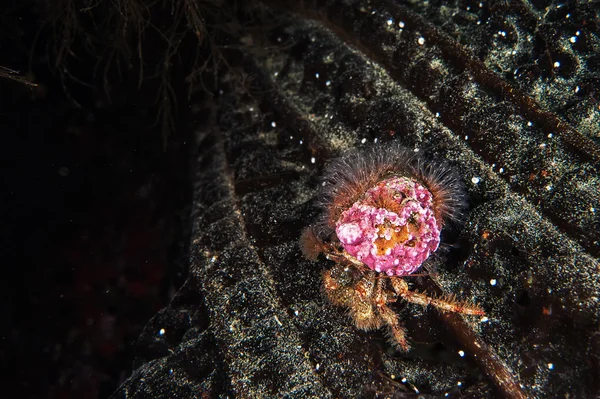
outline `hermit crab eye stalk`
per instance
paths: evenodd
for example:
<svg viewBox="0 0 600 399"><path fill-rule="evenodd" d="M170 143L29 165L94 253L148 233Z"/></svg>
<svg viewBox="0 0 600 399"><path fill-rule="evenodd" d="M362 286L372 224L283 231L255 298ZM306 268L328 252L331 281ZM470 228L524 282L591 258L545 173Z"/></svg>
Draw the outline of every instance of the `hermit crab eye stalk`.
<svg viewBox="0 0 600 399"><path fill-rule="evenodd" d="M465 208L465 192L462 182L449 166L442 162L432 161L396 143L385 143L361 150L355 150L330 163L326 168L320 202L324 214L309 233L305 233L301 241L304 253L310 259L315 259L319 251L318 238L326 242L339 243L347 253L371 269L389 275L404 276L414 273L420 266L439 246L441 229L447 221L459 219Z"/></svg>

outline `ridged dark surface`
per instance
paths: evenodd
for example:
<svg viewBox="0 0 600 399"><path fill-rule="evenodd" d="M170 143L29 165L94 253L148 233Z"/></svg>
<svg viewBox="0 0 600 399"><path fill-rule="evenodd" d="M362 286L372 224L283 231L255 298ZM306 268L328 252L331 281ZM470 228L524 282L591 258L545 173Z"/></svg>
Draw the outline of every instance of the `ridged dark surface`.
<svg viewBox="0 0 600 399"><path fill-rule="evenodd" d="M190 278L169 307L156 316L140 339L140 368L113 396L117 397L414 397L418 391L427 397L562 397L593 397L599 394L599 221L598 62L600 56L597 13L591 4L558 7L558 3L491 2L409 3L336 1L302 6L249 6L238 43L225 50L230 69L221 76L220 95L200 109L194 165L195 194ZM301 230L318 216L313 200L324 163L342 151L374 141L396 141L452 163L467 184L470 208L460 230L445 232L446 246L428 261L424 271L437 271L437 276L410 279L416 289L453 294L478 302L487 311L488 321L469 321L404 304L395 307L416 347L406 355L392 351L380 332L358 332L342 309L331 306L321 291L320 273L328 263L310 263L301 257L297 242Z"/></svg>

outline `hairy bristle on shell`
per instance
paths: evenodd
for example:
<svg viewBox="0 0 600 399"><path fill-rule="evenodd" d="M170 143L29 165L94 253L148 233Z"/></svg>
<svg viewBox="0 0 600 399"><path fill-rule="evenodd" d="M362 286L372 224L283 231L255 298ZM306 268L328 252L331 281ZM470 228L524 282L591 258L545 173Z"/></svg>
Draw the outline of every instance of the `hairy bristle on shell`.
<svg viewBox="0 0 600 399"><path fill-rule="evenodd" d="M308 259L312 261L317 261L318 257L323 251L323 243L311 226L303 230L300 240L300 248L304 256Z"/></svg>
<svg viewBox="0 0 600 399"><path fill-rule="evenodd" d="M455 171L446 162L430 159L396 142L379 143L366 148L351 150L328 164L325 169L320 200L320 205L323 209L323 216L318 227L317 234L322 237L328 236L334 231L336 223L343 211L349 208L364 195L367 190L386 178L396 176L413 178L425 186L432 193L436 217L441 225L451 221L456 221L460 219L466 207L466 195L463 182Z"/></svg>

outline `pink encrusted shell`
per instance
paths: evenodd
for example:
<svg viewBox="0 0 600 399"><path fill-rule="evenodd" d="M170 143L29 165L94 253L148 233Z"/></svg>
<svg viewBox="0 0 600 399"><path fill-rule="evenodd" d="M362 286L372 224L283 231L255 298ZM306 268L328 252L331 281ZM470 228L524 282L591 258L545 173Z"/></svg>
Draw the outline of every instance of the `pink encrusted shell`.
<svg viewBox="0 0 600 399"><path fill-rule="evenodd" d="M433 200L431 192L417 181L407 177L393 177L380 181L376 186L371 188L348 209L344 211L336 222L335 231L346 252L362 262L371 269L389 275L404 276L415 272L421 265L439 246L441 227L436 219L433 207Z"/></svg>

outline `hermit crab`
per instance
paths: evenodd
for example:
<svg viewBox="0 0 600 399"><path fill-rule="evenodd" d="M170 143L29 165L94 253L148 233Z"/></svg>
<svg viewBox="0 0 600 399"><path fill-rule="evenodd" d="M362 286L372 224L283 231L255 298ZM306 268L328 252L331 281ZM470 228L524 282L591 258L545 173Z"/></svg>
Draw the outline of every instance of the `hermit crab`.
<svg viewBox="0 0 600 399"><path fill-rule="evenodd" d="M424 306L430 305L441 311L481 316L485 313L478 305L449 296L433 297L411 290L404 278L413 275L423 263L440 246L440 232L446 223L460 218L465 207L465 196L462 181L445 163L431 161L412 150L392 142L352 151L330 163L325 170L320 196L321 218L303 231L300 241L301 250L307 259L316 262L321 255L334 262L333 266L323 272L323 289L330 301L334 304L346 307L356 327L362 330L372 330L387 327L391 343L398 349L408 351L410 347L405 330L389 304L401 299Z"/></svg>

